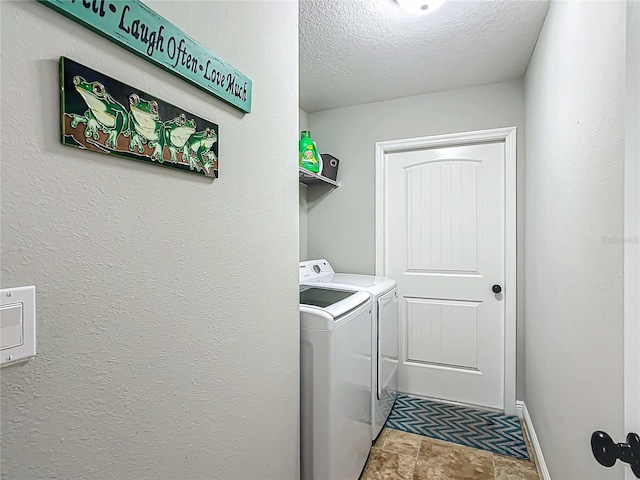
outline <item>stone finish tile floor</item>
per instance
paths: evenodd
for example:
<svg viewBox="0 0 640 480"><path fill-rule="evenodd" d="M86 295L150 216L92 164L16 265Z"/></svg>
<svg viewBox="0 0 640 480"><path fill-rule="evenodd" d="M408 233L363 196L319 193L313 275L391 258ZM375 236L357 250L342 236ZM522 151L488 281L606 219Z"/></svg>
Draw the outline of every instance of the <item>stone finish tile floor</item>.
<svg viewBox="0 0 640 480"><path fill-rule="evenodd" d="M522 460L410 433L385 428L371 449L369 459L360 480L540 480L534 462Z"/></svg>

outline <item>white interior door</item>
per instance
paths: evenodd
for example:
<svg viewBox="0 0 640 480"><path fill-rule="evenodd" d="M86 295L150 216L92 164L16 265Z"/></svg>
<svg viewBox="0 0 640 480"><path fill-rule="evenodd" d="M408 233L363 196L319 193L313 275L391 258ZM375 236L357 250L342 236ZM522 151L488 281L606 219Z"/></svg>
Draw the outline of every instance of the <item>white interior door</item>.
<svg viewBox="0 0 640 480"><path fill-rule="evenodd" d="M449 146L388 153L384 156L383 198L384 224L383 235L385 275L398 280L400 342L399 391L418 395L500 409L505 409L505 292L495 294L492 286L505 287L505 141L458 146Z"/></svg>

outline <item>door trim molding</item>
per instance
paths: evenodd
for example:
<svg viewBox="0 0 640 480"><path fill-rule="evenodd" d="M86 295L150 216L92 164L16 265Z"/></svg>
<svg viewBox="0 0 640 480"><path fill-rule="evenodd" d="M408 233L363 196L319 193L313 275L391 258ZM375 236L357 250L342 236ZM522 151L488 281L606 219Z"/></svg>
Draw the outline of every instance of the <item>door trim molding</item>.
<svg viewBox="0 0 640 480"><path fill-rule="evenodd" d="M640 300L637 295L640 288L640 155L640 140L637 133L640 122L640 113L638 108L627 108L625 122L625 161L624 242L624 396L625 434L632 431L640 433L640 369ZM638 60L638 47L640 19L640 3L628 1L627 10L626 106L638 105L640 88L640 64ZM635 477L629 468L625 468L625 478L630 480Z"/></svg>
<svg viewBox="0 0 640 480"><path fill-rule="evenodd" d="M384 207L385 203L384 192L384 182L386 174L385 156L389 153L400 152L439 147L464 145L487 142L504 142L505 148L505 280L504 291L514 293L505 296L505 337L504 408L507 415L516 415L516 344L517 279L516 274L517 259L516 198L516 143L517 127L502 128L387 141L375 143L375 275L385 276L384 265L385 246L384 241L385 224Z"/></svg>
<svg viewBox="0 0 640 480"><path fill-rule="evenodd" d="M531 417L524 401L516 401L517 416L522 420L532 447L537 470L541 480L551 480L550 474L544 458L540 442L535 431Z"/></svg>

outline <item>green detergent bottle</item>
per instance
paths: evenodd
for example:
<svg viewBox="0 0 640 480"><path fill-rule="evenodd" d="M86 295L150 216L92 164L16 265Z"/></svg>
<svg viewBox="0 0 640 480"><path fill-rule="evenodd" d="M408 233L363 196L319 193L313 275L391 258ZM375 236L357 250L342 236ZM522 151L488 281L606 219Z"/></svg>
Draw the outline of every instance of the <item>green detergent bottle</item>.
<svg viewBox="0 0 640 480"><path fill-rule="evenodd" d="M299 166L314 173L319 173L320 169L320 156L316 145L311 136L310 131L302 131L299 143Z"/></svg>

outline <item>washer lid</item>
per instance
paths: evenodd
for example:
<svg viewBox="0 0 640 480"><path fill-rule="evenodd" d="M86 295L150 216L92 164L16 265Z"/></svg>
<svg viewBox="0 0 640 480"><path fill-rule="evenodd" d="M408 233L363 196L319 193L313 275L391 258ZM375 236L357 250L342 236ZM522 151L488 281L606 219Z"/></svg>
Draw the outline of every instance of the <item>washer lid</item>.
<svg viewBox="0 0 640 480"><path fill-rule="evenodd" d="M351 291L343 289L329 288L324 288L314 285L300 286L300 304L313 307L324 310L328 313L335 319L353 310L370 299L369 295L365 292L361 291Z"/></svg>

